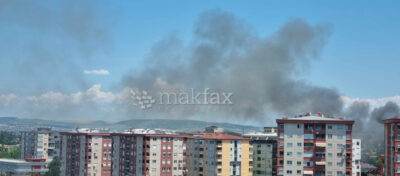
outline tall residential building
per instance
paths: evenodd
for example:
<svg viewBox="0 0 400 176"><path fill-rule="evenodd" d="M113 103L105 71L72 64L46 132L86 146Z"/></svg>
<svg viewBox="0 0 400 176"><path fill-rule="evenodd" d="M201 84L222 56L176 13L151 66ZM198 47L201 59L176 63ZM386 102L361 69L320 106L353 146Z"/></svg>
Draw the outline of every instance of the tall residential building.
<svg viewBox="0 0 400 176"><path fill-rule="evenodd" d="M111 134L113 143L112 164L112 176L131 175L143 175L143 168L144 154L143 152L144 140L142 139L146 138L142 135L132 134L128 133L118 134L115 133Z"/></svg>
<svg viewBox="0 0 400 176"><path fill-rule="evenodd" d="M353 139L352 142L352 148L353 152L352 159L352 176L361 176L361 139Z"/></svg>
<svg viewBox="0 0 400 176"><path fill-rule="evenodd" d="M188 149L187 163L188 171L188 175L205 176L252 176L253 159L252 155L253 153L249 138L234 136L221 133L206 133L202 134L198 134L188 139L187 143Z"/></svg>
<svg viewBox="0 0 400 176"><path fill-rule="evenodd" d="M270 176L277 175L276 164L277 166L277 157L276 153L277 149L277 131L276 127L265 127L263 132L258 132L248 133L243 135L244 137L248 137L252 139L250 143L253 147L253 176Z"/></svg>
<svg viewBox="0 0 400 176"><path fill-rule="evenodd" d="M143 175L148 176L162 176L173 175L180 176L187 175L186 157L187 151L187 135L167 134L149 134L145 135L144 142L144 148L143 152L144 156L144 171Z"/></svg>
<svg viewBox="0 0 400 176"><path fill-rule="evenodd" d="M60 166L61 175L80 176L111 176L112 146L112 141L110 133L96 130L86 130L88 131L65 132L61 132L61 158L60 156L61 168Z"/></svg>
<svg viewBox="0 0 400 176"><path fill-rule="evenodd" d="M400 118L396 117L395 118L387 119L382 121L384 124L384 156L384 168L383 168L385 176L400 176Z"/></svg>
<svg viewBox="0 0 400 176"><path fill-rule="evenodd" d="M137 130L129 132L119 133L110 133L106 131L92 130L80 131L73 132L65 132L61 133L62 138L61 147L61 175L86 176L124 176L128 175L145 176L186 176L187 171L186 166L186 146L187 136L178 134L148 134L142 131L137 135ZM162 130L157 132L163 133Z"/></svg>
<svg viewBox="0 0 400 176"><path fill-rule="evenodd" d="M52 128L38 128L37 130L31 131L22 132L21 134L20 147L21 154L21 158L41 158L46 159L47 162L49 162L55 157L59 157L60 155L60 133L50 129Z"/></svg>
<svg viewBox="0 0 400 176"><path fill-rule="evenodd" d="M301 116L292 118L287 118L277 119L278 131L278 175L311 175L320 176L324 175L329 176L337 176L352 175L352 129L354 121L350 120L346 120L342 117L338 118L330 118L324 117L319 112L318 116L311 116L310 113L305 116Z"/></svg>

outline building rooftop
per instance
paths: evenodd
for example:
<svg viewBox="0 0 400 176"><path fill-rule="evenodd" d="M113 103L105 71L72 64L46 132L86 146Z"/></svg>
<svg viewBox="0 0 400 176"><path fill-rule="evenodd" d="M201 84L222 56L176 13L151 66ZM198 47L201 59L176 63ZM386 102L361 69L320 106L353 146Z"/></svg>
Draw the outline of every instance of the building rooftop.
<svg viewBox="0 0 400 176"><path fill-rule="evenodd" d="M225 140L250 140L250 138L237 136L230 135L222 133L203 133L203 134L192 136L195 137L199 137L203 139L208 139Z"/></svg>
<svg viewBox="0 0 400 176"><path fill-rule="evenodd" d="M400 122L400 118L397 116L389 119L385 119L381 121L384 123L399 123Z"/></svg>
<svg viewBox="0 0 400 176"><path fill-rule="evenodd" d="M311 113L307 113L306 115L301 115L293 117L288 117L290 118L285 117L280 119L277 119L277 122L299 122L304 121L319 122L323 122L340 123L344 123L353 124L354 122L354 120L345 120L345 118L343 117L326 117L320 113L319 113L316 115L311 115Z"/></svg>

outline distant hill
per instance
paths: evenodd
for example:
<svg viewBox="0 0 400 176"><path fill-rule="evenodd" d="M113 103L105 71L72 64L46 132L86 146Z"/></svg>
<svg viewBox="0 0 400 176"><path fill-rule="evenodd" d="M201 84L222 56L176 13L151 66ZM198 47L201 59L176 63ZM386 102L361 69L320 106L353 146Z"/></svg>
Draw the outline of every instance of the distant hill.
<svg viewBox="0 0 400 176"><path fill-rule="evenodd" d="M4 130L21 131L33 129L39 127L51 127L56 129L67 130L73 129L78 127L87 128L109 128L113 130L121 130L133 128L160 128L177 130L186 131L199 131L203 129L208 126L218 126L223 128L226 130L240 133L252 130L256 131L261 130L262 127L243 125L228 123L209 122L194 120L179 120L157 119L139 119L127 120L114 123L107 122L103 121L60 121L54 120L32 119L22 119L14 117L0 117L0 130Z"/></svg>

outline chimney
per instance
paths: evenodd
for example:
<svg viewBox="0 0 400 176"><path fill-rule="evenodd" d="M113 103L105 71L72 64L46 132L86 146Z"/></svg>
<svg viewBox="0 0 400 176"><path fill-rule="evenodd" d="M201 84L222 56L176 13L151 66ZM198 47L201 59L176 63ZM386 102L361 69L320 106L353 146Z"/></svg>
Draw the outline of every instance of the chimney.
<svg viewBox="0 0 400 176"><path fill-rule="evenodd" d="M320 112L317 113L319 117L322 117L322 113Z"/></svg>

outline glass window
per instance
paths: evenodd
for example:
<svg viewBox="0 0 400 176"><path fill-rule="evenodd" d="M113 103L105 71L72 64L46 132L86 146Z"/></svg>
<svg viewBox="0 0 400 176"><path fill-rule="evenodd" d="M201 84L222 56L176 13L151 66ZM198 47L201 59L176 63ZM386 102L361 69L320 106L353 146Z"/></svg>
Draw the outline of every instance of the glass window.
<svg viewBox="0 0 400 176"><path fill-rule="evenodd" d="M293 143L287 143L287 147L292 147L293 145Z"/></svg>
<svg viewBox="0 0 400 176"><path fill-rule="evenodd" d="M314 135L312 134L304 134L304 139L313 139L314 137Z"/></svg>
<svg viewBox="0 0 400 176"><path fill-rule="evenodd" d="M350 134L346 134L346 140L351 140L351 135Z"/></svg>
<svg viewBox="0 0 400 176"><path fill-rule="evenodd" d="M337 125L337 129L343 129L343 125Z"/></svg>

